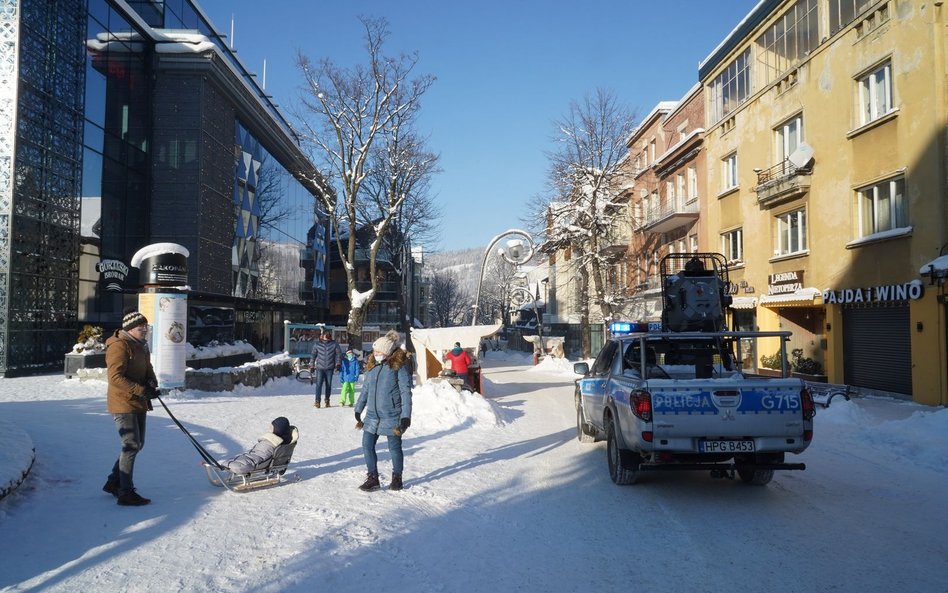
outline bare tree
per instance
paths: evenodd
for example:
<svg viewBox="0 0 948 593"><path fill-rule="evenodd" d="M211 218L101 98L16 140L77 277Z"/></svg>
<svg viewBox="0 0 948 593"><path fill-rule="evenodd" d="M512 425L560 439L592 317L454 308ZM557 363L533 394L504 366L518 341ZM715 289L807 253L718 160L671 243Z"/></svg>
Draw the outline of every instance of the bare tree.
<svg viewBox="0 0 948 593"><path fill-rule="evenodd" d="M448 327L463 323L463 317L470 304L470 299L460 291L457 275L449 271L435 273L432 279L430 291L432 303L432 309L437 327Z"/></svg>
<svg viewBox="0 0 948 593"><path fill-rule="evenodd" d="M413 245L425 246L438 238L440 207L430 192L431 177L440 170L436 167L439 156L425 150L425 140L410 131L405 120L413 116L414 112L406 111L397 117L402 120L384 138L384 142L373 147L364 187L367 199L359 204L359 214L363 221L383 220L387 210L403 196L402 205L391 219L389 230L383 238L383 249L392 255L394 276L404 279L399 304L399 316L402 332L407 332L411 325L410 304L411 271L403 266L412 260L410 251Z"/></svg>
<svg viewBox="0 0 948 593"><path fill-rule="evenodd" d="M368 250L370 288L362 293L356 286L357 233L361 220L359 211L364 200L363 184L370 170L370 154L379 138L399 138L406 132L401 126L410 126L422 96L435 80L430 74L412 78L418 58L416 53L390 57L383 52L383 46L390 33L386 19L359 18L364 28L368 63L348 69L340 67L326 57L314 64L300 53L297 63L304 76L307 88L301 99L300 120L305 138L331 173L331 183L337 187L321 193L346 276L350 307L347 323L349 343L360 344L365 315L378 287L377 256L384 239L408 197L403 191L386 194L388 202L381 219L374 223L374 237ZM336 204L336 194L342 199Z"/></svg>
<svg viewBox="0 0 948 593"><path fill-rule="evenodd" d="M485 323L493 323L494 319L493 312L498 310L505 326L509 327L511 323L509 307L511 300L512 287L518 284L517 274L519 270L517 266L508 262L502 258L498 257L489 259L485 273L481 299L478 310L478 322Z"/></svg>
<svg viewBox="0 0 948 593"><path fill-rule="evenodd" d="M590 300L598 306L605 323L611 320L614 307L623 296L609 291L608 272L616 257L606 250L618 225L629 224L627 205L621 195L623 186L630 181L620 164L627 152L625 141L633 129L635 117L633 111L618 102L613 92L599 89L592 95L587 95L581 103L571 102L567 114L556 123L556 150L550 154L550 184L553 196L547 209L545 239L540 248L546 251L568 249L580 275L580 315L582 334L582 355L587 358L592 353L589 340Z"/></svg>

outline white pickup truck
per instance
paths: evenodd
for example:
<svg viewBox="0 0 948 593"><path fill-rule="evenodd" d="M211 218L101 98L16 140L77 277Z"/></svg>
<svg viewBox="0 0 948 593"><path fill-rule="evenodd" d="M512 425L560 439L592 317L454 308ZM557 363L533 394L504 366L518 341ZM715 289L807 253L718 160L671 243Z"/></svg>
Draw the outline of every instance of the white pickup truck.
<svg viewBox="0 0 948 593"><path fill-rule="evenodd" d="M577 362L573 370L584 377L576 381L575 398L578 440L584 442L606 439L609 474L616 484L633 484L644 470L710 470L713 477L733 477L735 471L742 481L763 486L772 480L774 470L803 470L804 463L785 463L786 453L800 454L807 448L813 437L814 400L801 380L787 377L762 377L744 369L752 364L753 340L767 339L771 344L779 341L782 360L790 332L689 331L681 332L643 332L609 339L592 365Z"/></svg>
<svg viewBox="0 0 948 593"><path fill-rule="evenodd" d="M713 477L733 477L735 471L742 481L760 485L770 483L775 470L803 470L804 463L786 463L785 454L805 451L813 437L814 400L802 380L788 377L786 350L791 332L727 331L726 312L731 303L727 263L722 255L714 253L667 254L660 262L662 301L661 332L648 332L648 324L639 324L633 333L608 340L590 369L586 363L577 363L573 369L584 378L577 380L575 399L578 437L583 443L605 438L610 475L616 484L633 484L644 470L710 470ZM770 351L779 344L779 360L783 361L780 377L763 377L757 371L756 352Z"/></svg>

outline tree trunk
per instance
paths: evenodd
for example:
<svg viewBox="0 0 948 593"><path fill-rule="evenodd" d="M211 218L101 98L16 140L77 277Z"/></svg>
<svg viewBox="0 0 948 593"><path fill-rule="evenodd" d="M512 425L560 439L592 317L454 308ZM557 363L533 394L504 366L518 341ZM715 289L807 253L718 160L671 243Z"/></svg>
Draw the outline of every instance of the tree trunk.
<svg viewBox="0 0 948 593"><path fill-rule="evenodd" d="M348 345L357 351L362 351L363 341L363 328L366 311L366 308L352 308L349 313L347 323Z"/></svg>
<svg viewBox="0 0 948 593"><path fill-rule="evenodd" d="M583 359L591 358L591 343L589 317L589 271L585 265L579 265L580 283L580 289L579 302L582 354ZM582 258L577 258L581 261Z"/></svg>

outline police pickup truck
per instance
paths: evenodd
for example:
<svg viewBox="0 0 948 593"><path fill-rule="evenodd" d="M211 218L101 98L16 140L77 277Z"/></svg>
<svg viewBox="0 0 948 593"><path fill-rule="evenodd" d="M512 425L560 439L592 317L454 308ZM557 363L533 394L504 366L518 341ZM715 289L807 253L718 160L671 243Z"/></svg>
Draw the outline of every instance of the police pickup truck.
<svg viewBox="0 0 948 593"><path fill-rule="evenodd" d="M722 328L723 311L730 302L722 296L727 267L719 269L716 254L704 254L705 265L696 265L689 274L680 268L666 272L663 260L663 291L666 295L660 331L648 331L648 325L630 328L636 331L608 339L590 368L586 362L574 364L574 372L584 376L576 381L575 399L577 436L581 443L605 439L610 478L617 484L633 484L645 470L710 470L712 477L738 477L745 482L760 485L770 483L775 470L804 470L805 464L785 462L786 453L801 454L813 439L814 402L803 381L788 376L785 353L791 332L731 331ZM765 377L756 372L753 352L771 351L778 345L783 364L782 377ZM691 256L696 262L701 254Z"/></svg>

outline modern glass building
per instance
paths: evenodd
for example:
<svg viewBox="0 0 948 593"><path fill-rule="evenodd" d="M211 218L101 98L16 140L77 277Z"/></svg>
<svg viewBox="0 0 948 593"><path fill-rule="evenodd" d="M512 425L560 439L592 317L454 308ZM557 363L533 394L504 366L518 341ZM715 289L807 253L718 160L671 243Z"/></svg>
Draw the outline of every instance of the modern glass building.
<svg viewBox="0 0 948 593"><path fill-rule="evenodd" d="M326 217L315 198L324 186L319 173L303 153L291 126L196 4L188 0L151 1L113 0L4 0L0 5L0 374L59 366L83 323L117 327L123 308L136 303L137 271L128 264L136 251L151 243L174 242L189 249L189 341L198 345L215 340L245 339L264 351L282 344L283 321L322 321L328 318Z"/></svg>

